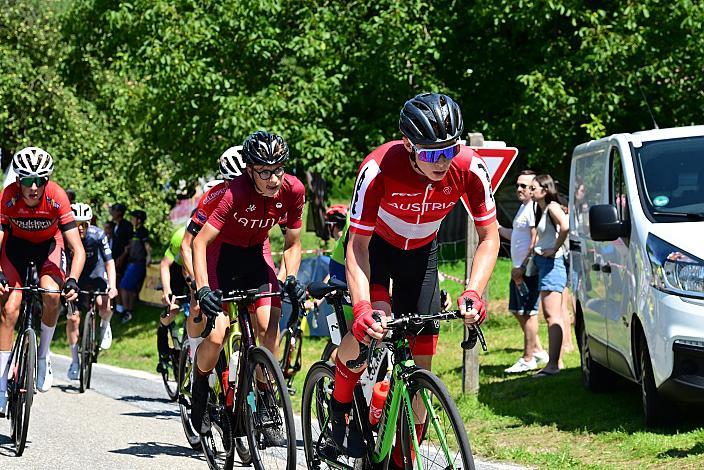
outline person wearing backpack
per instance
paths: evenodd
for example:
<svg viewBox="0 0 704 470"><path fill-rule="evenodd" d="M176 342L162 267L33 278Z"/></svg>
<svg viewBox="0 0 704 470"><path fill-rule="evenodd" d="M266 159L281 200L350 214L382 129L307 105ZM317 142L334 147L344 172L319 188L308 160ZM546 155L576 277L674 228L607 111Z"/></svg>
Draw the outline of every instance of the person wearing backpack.
<svg viewBox="0 0 704 470"><path fill-rule="evenodd" d="M549 353L549 360L547 364L536 376L541 377L550 376L558 374L563 366L562 361L562 345L565 325L563 321L562 310L562 294L567 284L567 275L564 260L564 244L568 234L569 224L568 219L559 202L559 196L554 181L550 175L537 175L532 183L533 199L536 203L536 221L537 239L534 249L534 255L533 260L538 270L540 297L544 315L548 325Z"/></svg>

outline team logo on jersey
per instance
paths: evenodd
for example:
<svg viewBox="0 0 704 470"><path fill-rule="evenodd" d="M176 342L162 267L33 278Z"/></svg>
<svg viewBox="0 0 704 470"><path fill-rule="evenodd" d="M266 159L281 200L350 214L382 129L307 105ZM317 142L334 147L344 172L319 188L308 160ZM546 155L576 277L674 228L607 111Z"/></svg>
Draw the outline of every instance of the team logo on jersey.
<svg viewBox="0 0 704 470"><path fill-rule="evenodd" d="M21 229L28 231L39 231L44 230L49 228L53 225L53 221L48 219L36 219L32 218L26 219L21 219L17 218L13 219L13 223Z"/></svg>
<svg viewBox="0 0 704 470"><path fill-rule="evenodd" d="M416 193L407 193L393 192L392 195L392 197L398 197L396 196L403 197L411 197L418 196L421 194L420 192Z"/></svg>
<svg viewBox="0 0 704 470"><path fill-rule="evenodd" d="M61 205L50 197L48 196L46 196L46 200L49 204L50 205L56 209L60 209Z"/></svg>
<svg viewBox="0 0 704 470"><path fill-rule="evenodd" d="M452 192L452 188L450 186L446 186L443 190L443 193L446 195L450 195Z"/></svg>
<svg viewBox="0 0 704 470"><path fill-rule="evenodd" d="M205 213L203 211L199 210L196 212L196 216L197 220L203 223L204 223L207 221L207 217Z"/></svg>
<svg viewBox="0 0 704 470"><path fill-rule="evenodd" d="M246 211L249 212L253 212L256 208L255 204L251 204L247 207Z"/></svg>
<svg viewBox="0 0 704 470"><path fill-rule="evenodd" d="M211 190L209 191L208 192L203 204L207 204L214 199L223 195L227 189L227 187L226 186L221 188L216 191Z"/></svg>
<svg viewBox="0 0 704 470"><path fill-rule="evenodd" d="M283 204L280 202L277 202L275 206L278 210L279 209L283 207Z"/></svg>
<svg viewBox="0 0 704 470"><path fill-rule="evenodd" d="M404 211L417 212L422 212L444 210L451 207L455 205L455 202L449 202L445 203L439 202L430 202L422 203L418 202L414 203L396 203L392 202L388 205L396 209Z"/></svg>
<svg viewBox="0 0 704 470"><path fill-rule="evenodd" d="M256 219L252 219L238 216L236 212L233 216L236 221L240 224L250 229L265 228L269 228L273 227L276 223L276 218Z"/></svg>

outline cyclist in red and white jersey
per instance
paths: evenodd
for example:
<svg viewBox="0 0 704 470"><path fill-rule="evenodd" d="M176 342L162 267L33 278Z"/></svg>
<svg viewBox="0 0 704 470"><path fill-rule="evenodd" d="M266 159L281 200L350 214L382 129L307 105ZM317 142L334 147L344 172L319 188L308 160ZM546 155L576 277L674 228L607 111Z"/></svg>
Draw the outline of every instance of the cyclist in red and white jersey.
<svg viewBox="0 0 704 470"><path fill-rule="evenodd" d="M68 301L77 298L78 289L77 280L80 276L86 256L67 195L61 187L48 179L53 171L53 159L48 153L38 147L27 147L14 154L12 165L17 176L15 184L11 184L3 190L0 205L0 243L2 247L0 255L0 302L2 306L0 321L0 413L4 414L6 402L7 372L13 333L22 297L22 291L7 288L22 286L30 262L34 262L37 267L40 287L51 289L62 289ZM43 310L39 344L37 352L37 389L43 392L50 390L53 380L49 351L59 312L59 294L43 294ZM69 275L66 280L67 260L64 248L64 236L73 253Z"/></svg>
<svg viewBox="0 0 704 470"><path fill-rule="evenodd" d="M288 146L280 136L259 130L244 142L242 152L247 176L233 179L214 210L193 241L193 264L197 289L196 296L202 313L210 317L216 317L215 327L206 340L198 347L194 364L193 400L191 417L194 429L205 431L201 426L209 389L207 378L217 361L229 327L229 318L222 313L222 295L234 289L264 288L274 293L280 289L273 265L263 251L270 229L284 219L288 222L284 238L284 261L287 273L292 274L285 280L296 290L300 297L305 297L305 292L297 283L294 276L298 270L301 258L300 235L305 192L303 184L294 176L285 174L283 165L289 158ZM255 305L255 325L260 344L275 353L276 349L281 305L279 297L259 299ZM280 436L264 434L269 441L277 442Z"/></svg>
<svg viewBox="0 0 704 470"><path fill-rule="evenodd" d="M363 370L350 370L345 363L359 355L359 342L368 343L370 338L381 339L387 315L401 316L410 313L436 313L441 310L437 263L438 257L437 233L442 221L464 194L480 240L467 288L458 300L467 324L481 323L485 319L486 311L481 298L497 259L499 242L491 184L485 163L473 150L459 142L463 128L461 109L451 98L443 94L425 93L408 100L401 111L399 124L403 138L378 147L364 160L359 170L350 209L350 230L346 253L346 276L353 304L354 321L351 332L341 342L336 363L336 374L332 402L332 437L338 446L346 445L346 453L354 458L362 454L360 437L347 430L347 416L350 412L353 390ZM415 360L420 367L430 369L437 344L439 324L425 326L409 343ZM402 468L399 444L392 456L394 466ZM466 312L465 299L473 301L473 307ZM388 295L391 281L394 293L393 299ZM375 310L383 321L377 322L373 316ZM419 416L417 426L424 426Z"/></svg>

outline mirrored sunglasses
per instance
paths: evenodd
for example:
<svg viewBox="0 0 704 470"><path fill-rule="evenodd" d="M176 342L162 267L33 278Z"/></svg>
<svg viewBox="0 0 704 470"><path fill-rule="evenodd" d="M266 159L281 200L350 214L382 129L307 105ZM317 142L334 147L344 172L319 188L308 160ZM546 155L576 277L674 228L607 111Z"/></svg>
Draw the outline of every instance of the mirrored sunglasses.
<svg viewBox="0 0 704 470"><path fill-rule="evenodd" d="M21 178L20 181L21 185L27 187L32 187L35 183L37 187L41 187L45 185L48 181L48 178L42 177L24 177L26 178Z"/></svg>
<svg viewBox="0 0 704 470"><path fill-rule="evenodd" d="M414 145L413 148L419 160L428 163L435 163L439 161L441 157L450 160L460 154L461 144L457 143L447 147L436 149L429 149L419 148Z"/></svg>

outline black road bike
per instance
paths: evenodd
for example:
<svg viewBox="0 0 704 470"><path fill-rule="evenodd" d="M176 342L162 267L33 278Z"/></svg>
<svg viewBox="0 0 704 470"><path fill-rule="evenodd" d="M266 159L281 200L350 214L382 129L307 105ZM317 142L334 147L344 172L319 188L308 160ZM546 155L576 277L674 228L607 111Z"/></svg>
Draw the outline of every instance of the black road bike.
<svg viewBox="0 0 704 470"><path fill-rule="evenodd" d="M81 340L79 350L80 363L79 392L83 393L90 388L92 373L92 365L97 362L100 349L99 345L102 338L98 338L96 323L96 316L98 311L97 298L100 296L108 297L108 292L80 290L80 293L89 296L89 307L82 324L82 329Z"/></svg>

